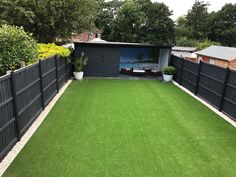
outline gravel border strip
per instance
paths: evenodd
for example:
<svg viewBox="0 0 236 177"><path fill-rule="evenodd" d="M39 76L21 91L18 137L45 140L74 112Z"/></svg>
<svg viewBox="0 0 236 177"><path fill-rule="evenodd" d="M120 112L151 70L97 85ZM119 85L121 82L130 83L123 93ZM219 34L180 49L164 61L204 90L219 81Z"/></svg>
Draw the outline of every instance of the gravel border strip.
<svg viewBox="0 0 236 177"><path fill-rule="evenodd" d="M175 85L190 95L199 101L210 109L225 120L233 126L236 127L236 122L231 119L230 117L219 111L214 107L202 99L198 97L188 90L182 86L177 83L178 82L172 81Z"/></svg>
<svg viewBox="0 0 236 177"><path fill-rule="evenodd" d="M0 164L0 176L4 175L3 174L13 161L20 152L31 137L36 131L37 129L44 120L57 101L67 88L70 84L71 84L72 80L69 80L61 89L58 94L54 97L44 110L45 111L42 111L38 117L27 131L23 136L20 141L16 143L16 144L12 149L5 157Z"/></svg>

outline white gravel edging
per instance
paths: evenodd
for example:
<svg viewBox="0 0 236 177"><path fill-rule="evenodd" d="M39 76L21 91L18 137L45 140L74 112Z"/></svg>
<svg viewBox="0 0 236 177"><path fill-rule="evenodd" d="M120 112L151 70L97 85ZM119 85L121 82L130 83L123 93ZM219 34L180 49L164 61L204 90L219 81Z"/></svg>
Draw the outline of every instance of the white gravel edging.
<svg viewBox="0 0 236 177"><path fill-rule="evenodd" d="M173 81L174 84L181 89L196 99L206 106L214 112L225 120L229 123L235 127L236 127L236 122L234 121L229 117L223 113L219 111L214 107L202 99L198 97L191 92L187 89L177 83L178 82Z"/></svg>
<svg viewBox="0 0 236 177"><path fill-rule="evenodd" d="M16 143L16 144L12 149L5 157L0 164L0 176L4 175L3 174L10 165L26 144L34 133L35 133L37 129L44 120L60 97L64 92L70 84L72 81L73 80L69 80L61 89L58 94L55 95L55 96L50 102L47 106L40 114L36 120L34 122L23 136L20 141Z"/></svg>

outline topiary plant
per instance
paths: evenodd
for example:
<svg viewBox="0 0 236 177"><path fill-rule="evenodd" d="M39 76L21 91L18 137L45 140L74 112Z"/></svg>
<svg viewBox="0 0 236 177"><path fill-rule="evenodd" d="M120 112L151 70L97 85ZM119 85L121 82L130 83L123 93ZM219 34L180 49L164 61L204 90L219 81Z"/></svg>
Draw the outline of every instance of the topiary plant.
<svg viewBox="0 0 236 177"><path fill-rule="evenodd" d="M176 72L176 68L172 66L168 66L163 69L163 74L168 75L174 75Z"/></svg>
<svg viewBox="0 0 236 177"><path fill-rule="evenodd" d="M23 62L24 64L28 65L37 61L37 43L32 36L33 35L26 32L25 32L23 28L14 26L7 25L3 25L0 29L0 75L5 74L6 70L11 70L18 69Z"/></svg>
<svg viewBox="0 0 236 177"><path fill-rule="evenodd" d="M84 66L87 64L88 58L86 57L85 56L83 52L82 52L80 57L75 59L76 60L71 63L74 65L75 72L81 72L82 71Z"/></svg>

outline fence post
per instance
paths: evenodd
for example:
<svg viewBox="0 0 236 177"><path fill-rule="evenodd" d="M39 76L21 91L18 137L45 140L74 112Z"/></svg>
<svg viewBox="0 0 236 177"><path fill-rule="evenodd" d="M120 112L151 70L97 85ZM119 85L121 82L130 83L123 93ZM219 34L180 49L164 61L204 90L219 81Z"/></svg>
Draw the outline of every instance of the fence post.
<svg viewBox="0 0 236 177"><path fill-rule="evenodd" d="M44 93L43 85L43 81L42 66L42 62L43 61L39 60L39 66L38 64L39 68L40 83L41 95L42 105L43 111L45 108Z"/></svg>
<svg viewBox="0 0 236 177"><path fill-rule="evenodd" d="M198 68L197 77L195 89L194 95L195 94L196 96L198 92L199 82L201 70L202 61L200 60Z"/></svg>
<svg viewBox="0 0 236 177"><path fill-rule="evenodd" d="M15 123L17 138L19 142L21 136L20 135L19 119L18 118L18 109L16 97L15 80L14 82L15 75L13 70L11 73L10 81L11 79L11 89L13 100L13 108L15 119Z"/></svg>
<svg viewBox="0 0 236 177"><path fill-rule="evenodd" d="M67 84L68 78L68 74L67 61L67 57L65 57L65 80Z"/></svg>
<svg viewBox="0 0 236 177"><path fill-rule="evenodd" d="M181 63L180 74L179 78L180 76L179 83L181 86L182 84L182 77L184 64L184 60L185 59L181 58Z"/></svg>
<svg viewBox="0 0 236 177"><path fill-rule="evenodd" d="M226 75L225 76L223 88L220 101L219 109L217 110L222 111L223 107L224 99L226 91L227 83L228 83L229 73L230 71L228 66L226 70Z"/></svg>
<svg viewBox="0 0 236 177"><path fill-rule="evenodd" d="M56 78L57 90L57 94L59 91L59 82L58 69L58 58L56 54L55 58L56 72Z"/></svg>

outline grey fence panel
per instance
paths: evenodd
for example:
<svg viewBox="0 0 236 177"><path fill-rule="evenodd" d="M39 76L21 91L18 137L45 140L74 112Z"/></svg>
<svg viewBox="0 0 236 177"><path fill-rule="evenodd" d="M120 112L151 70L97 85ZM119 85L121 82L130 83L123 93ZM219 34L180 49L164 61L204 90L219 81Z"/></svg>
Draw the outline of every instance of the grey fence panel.
<svg viewBox="0 0 236 177"><path fill-rule="evenodd" d="M64 84L70 79L71 75L71 64L69 63L67 58L58 58L54 55L53 57L43 60L35 64L16 71L9 75L4 76L0 78L0 159L2 159L21 137L34 121L45 107L55 95Z"/></svg>
<svg viewBox="0 0 236 177"><path fill-rule="evenodd" d="M22 70L16 71L14 75L13 81L15 85L16 101L17 110L20 133L21 137L27 129L39 114L42 110L42 106L41 101L42 103L40 84L39 65L38 63L33 65Z"/></svg>
<svg viewBox="0 0 236 177"><path fill-rule="evenodd" d="M67 79L67 63L65 58L58 58L57 61L57 65L58 79L59 89L63 86Z"/></svg>
<svg viewBox="0 0 236 177"><path fill-rule="evenodd" d="M2 158L8 151L17 141L17 136L16 127L15 120L16 122L14 110L13 96L11 79L10 75L0 78L0 158Z"/></svg>
<svg viewBox="0 0 236 177"><path fill-rule="evenodd" d="M172 55L171 57L172 57L171 61L171 65L175 66L177 70L176 74L175 74L173 79L178 83L180 83L181 77L181 71L182 59L176 56Z"/></svg>
<svg viewBox="0 0 236 177"><path fill-rule="evenodd" d="M227 71L227 69L215 66L215 65L208 64L206 63L202 63L201 71L200 73L199 82L198 95L207 100L214 106L218 108L220 107L221 99L223 92L224 86L224 82Z"/></svg>
<svg viewBox="0 0 236 177"><path fill-rule="evenodd" d="M42 60L41 64L42 72L42 84L43 88L44 106L45 106L48 104L55 95L57 92L57 73L56 58L54 55L53 57L52 57L48 59Z"/></svg>
<svg viewBox="0 0 236 177"><path fill-rule="evenodd" d="M195 90L197 83L198 70L199 65L196 63L190 61L184 60L183 61L182 78L180 79L183 86L185 87L192 92L195 92Z"/></svg>
<svg viewBox="0 0 236 177"><path fill-rule="evenodd" d="M225 96L224 99L223 104L222 111L234 118L235 121L236 119L236 71L230 71L229 73L228 82L226 86Z"/></svg>

